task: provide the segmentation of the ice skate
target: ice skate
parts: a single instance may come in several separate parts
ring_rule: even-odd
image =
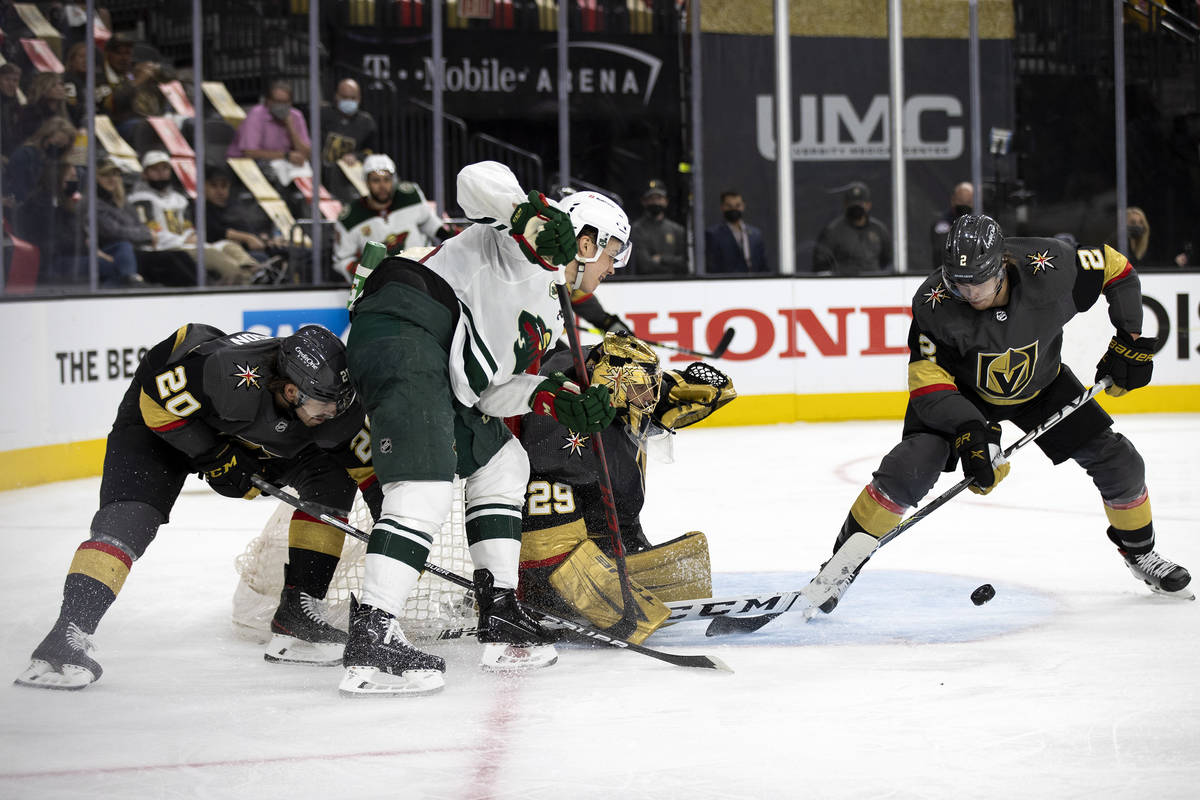
[[[408,643],[395,617],[384,610],[361,604],[353,596],[351,600],[350,631],[343,658],[346,671],[339,685],[340,694],[347,697],[380,696],[417,696],[440,691],[444,686],[445,661],[440,657],[422,652]]]
[[[47,689],[68,690],[82,689],[99,679],[103,670],[98,663],[88,656],[87,652],[94,649],[90,636],[74,623],[64,623],[60,620],[33,653],[30,665],[15,679],[15,684]]]
[[[1190,574],[1185,568],[1166,559],[1153,550],[1143,554],[1136,555],[1120,550],[1127,566],[1134,576],[1149,586],[1152,592],[1185,600],[1195,600],[1195,595],[1188,587],[1190,580]]]
[[[475,593],[479,608],[478,638],[484,645],[480,668],[489,671],[520,671],[552,666],[557,660],[557,652],[553,644],[556,636],[529,615],[520,604],[513,589],[495,589],[493,574],[488,569],[477,569],[474,573]]]
[[[348,638],[348,634],[330,624],[324,614],[325,606],[323,601],[293,586],[285,586],[281,594],[280,603],[271,622],[272,637],[264,653],[264,659],[269,662],[335,666],[342,663],[342,654]]]

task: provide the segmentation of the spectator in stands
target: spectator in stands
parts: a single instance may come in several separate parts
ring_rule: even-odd
[[[639,275],[684,275],[688,273],[686,250],[686,235],[683,226],[667,218],[668,196],[664,182],[658,178],[650,181],[641,199],[644,214],[632,224],[630,237],[633,245],[631,271]]]
[[[134,64],[131,80],[116,87],[111,99],[111,118],[119,134],[127,141],[133,142],[137,141],[137,130],[148,117],[163,116],[168,106],[166,99],[158,88],[159,84],[170,79],[160,63],[153,61],[141,61]]]
[[[1145,265],[1149,248],[1150,230],[1148,219],[1143,209],[1136,206],[1129,206],[1126,210],[1126,227],[1128,242],[1127,252],[1129,262],[1135,267],[1141,267]],[[1117,245],[1114,240],[1113,246]]]
[[[0,149],[5,160],[23,141],[17,134],[18,117],[22,105],[18,92],[21,75],[21,69],[12,63],[0,64]]]
[[[169,156],[164,151],[151,150],[142,157],[143,180],[136,185],[129,198],[141,222],[155,234],[154,249],[158,251],[181,250],[195,256],[196,234],[190,215],[190,203],[187,197],[174,187]],[[257,268],[257,262],[235,242],[223,241],[204,245],[204,265],[209,278],[220,285],[239,285],[249,283]]]
[[[97,113],[112,114],[113,108],[113,95],[120,88],[133,81],[132,68],[133,40],[120,33],[113,35],[105,45],[103,71],[97,74],[95,86],[95,98],[97,106]]]
[[[56,169],[43,171],[43,180],[17,211],[18,235],[38,247],[40,258],[38,284],[44,286],[66,286],[86,284],[89,280],[89,261],[84,250],[86,239],[82,217],[79,213],[78,177],[74,165],[63,159]],[[115,241],[101,246],[97,254],[99,283],[102,287],[111,288],[144,286],[144,281],[138,273],[132,245],[127,241]]]
[[[20,146],[13,151],[5,170],[3,187],[5,192],[17,204],[23,203],[39,184],[55,186],[58,181],[59,162],[70,151],[77,131],[68,119],[56,116],[48,119]]]
[[[743,221],[745,205],[742,195],[737,190],[726,190],[720,194],[720,205],[724,222],[706,229],[706,253],[707,271],[711,273],[769,272],[763,235],[760,229]]]
[[[206,214],[206,241],[213,244],[226,240],[237,243],[257,261],[265,262],[281,255],[286,243],[281,239],[272,235],[271,222],[262,214],[251,211],[231,202],[232,171],[222,163],[206,167],[205,180]]]
[[[96,211],[98,242],[101,248],[126,241],[133,249],[137,272],[148,282],[168,286],[190,286],[196,283],[194,260],[185,253],[177,250],[155,251],[157,233],[141,223],[136,215],[126,204],[125,186],[121,169],[108,158],[98,161],[96,173]],[[129,282],[135,284],[138,280],[131,278]]]
[[[272,83],[263,102],[251,108],[227,151],[227,157],[246,157],[267,162],[280,185],[287,186],[294,178],[304,174],[311,154],[311,142],[304,117],[292,104],[292,90],[286,82],[277,81]],[[306,173],[312,175],[310,166]]]
[[[336,272],[348,282],[352,282],[356,266],[367,240],[384,243],[389,255],[414,247],[430,246],[447,237],[449,233],[427,202],[419,186],[410,182],[396,182],[396,168],[391,158],[383,154],[372,154],[363,161],[363,171],[368,193],[346,207],[335,224],[336,242],[333,257]]]
[[[358,197],[358,193],[338,165],[343,165],[348,169],[358,169],[362,160],[376,149],[377,126],[374,118],[360,107],[361,91],[358,83],[352,79],[343,79],[338,85],[332,107],[322,107],[321,118],[321,129],[324,137],[322,147],[322,183],[327,186],[334,195],[347,202]]]
[[[973,183],[968,182],[960,182],[954,188],[950,197],[950,205],[932,224],[930,230],[931,254],[930,267],[939,269],[942,265],[944,249],[947,236],[954,222],[962,215],[973,213],[974,191]]]
[[[32,79],[27,94],[27,102],[18,115],[17,135],[23,140],[34,134],[45,121],[53,117],[60,117],[70,122],[73,127],[78,128],[78,122],[71,118],[66,100],[66,90],[61,76],[56,73],[37,73]]]
[[[87,63],[87,48],[85,42],[78,42],[69,48],[64,64],[65,68],[63,78],[67,106],[72,119],[78,127],[82,127],[86,122],[86,113],[84,107],[84,100],[86,93]],[[99,83],[99,72],[96,79]]]
[[[887,272],[892,270],[892,242],[890,233],[886,226],[869,216],[871,205],[869,188],[863,182],[852,182],[843,192],[843,214],[825,226],[818,236],[813,253],[813,272],[847,275]]]

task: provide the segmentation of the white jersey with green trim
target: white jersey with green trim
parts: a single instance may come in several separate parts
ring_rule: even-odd
[[[524,372],[564,331],[558,296],[558,275],[529,262],[509,232],[509,220],[516,205],[527,200],[510,168],[496,162],[481,162],[465,167],[457,177],[457,198],[462,209],[476,223],[450,239],[422,262],[448,282],[458,298],[460,314],[451,345],[450,362],[451,382],[456,399],[491,416],[514,416],[530,411],[531,395],[544,378]]]

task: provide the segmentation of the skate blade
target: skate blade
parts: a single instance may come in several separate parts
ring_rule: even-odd
[[[1148,583],[1147,584],[1153,593],[1163,596],[1186,601],[1195,601],[1195,595],[1188,586],[1179,590],[1173,591],[1169,591],[1156,587]]]
[[[367,666],[348,666],[339,686],[339,693],[344,697],[390,696],[397,697],[407,697],[425,695],[440,692],[444,687],[444,677],[442,672],[435,670],[408,670],[398,676],[382,672],[376,668]]]
[[[264,659],[271,663],[294,664],[313,666],[338,666],[342,664],[342,657],[345,646],[343,643],[313,643],[282,634],[274,634],[264,653]]]
[[[481,670],[495,672],[512,672],[533,670],[551,666],[557,662],[557,651],[553,645],[544,645],[522,646],[504,643],[485,643],[480,663]]]
[[[90,670],[76,665],[64,665],[61,672],[55,670],[50,663],[40,659],[35,659],[24,672],[14,680],[14,684],[38,688],[57,690],[81,690],[97,680]]]

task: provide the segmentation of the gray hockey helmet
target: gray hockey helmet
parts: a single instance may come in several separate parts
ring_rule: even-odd
[[[986,215],[965,214],[956,219],[946,239],[942,269],[943,282],[947,290],[956,297],[962,298],[955,288],[955,284],[977,285],[983,283],[1000,274],[1003,267],[1003,236],[999,225],[994,219]]]
[[[338,415],[347,410],[355,399],[355,393],[349,378],[345,346],[338,337],[326,328],[316,325],[306,325],[281,341],[277,362],[278,373],[297,386],[301,394],[301,404],[307,396],[323,402],[335,402]]]

